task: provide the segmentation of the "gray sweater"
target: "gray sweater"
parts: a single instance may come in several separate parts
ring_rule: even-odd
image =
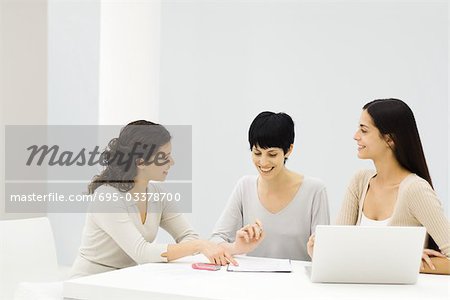
[[[257,191],[257,176],[245,176],[239,180],[231,195],[227,205],[216,225],[212,235],[211,240],[218,243],[234,241],[236,231],[246,224],[254,223],[256,218],[262,221],[266,237],[256,249],[247,255],[254,256],[310,261],[306,246],[308,239],[315,230],[316,225],[328,225],[330,221],[328,200],[325,186],[320,180],[305,176],[304,180],[291,202],[279,212],[274,214],[268,211],[260,202]]]

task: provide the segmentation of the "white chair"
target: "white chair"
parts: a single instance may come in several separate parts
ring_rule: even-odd
[[[62,282],[56,282],[63,279],[59,276],[54,238],[49,220],[45,217],[37,218],[13,220],[0,220],[0,299],[13,299],[14,291],[16,290],[15,299],[62,299]]]

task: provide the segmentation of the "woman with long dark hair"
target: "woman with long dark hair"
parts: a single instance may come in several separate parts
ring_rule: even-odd
[[[349,186],[340,212],[336,223],[340,225],[391,226],[423,226],[427,228],[428,238],[427,246],[423,253],[422,271],[429,272],[448,273],[450,268],[448,257],[450,257],[450,226],[440,202],[433,188],[415,119],[412,111],[406,103],[397,99],[382,99],[372,101],[363,106],[359,127],[354,136],[358,146],[358,158],[363,159],[372,159],[376,170],[364,170],[357,173],[352,180]],[[312,255],[314,236],[312,236],[308,244],[308,252]]]
[[[235,261],[226,251],[212,242],[200,240],[182,213],[176,212],[171,202],[160,200],[163,190],[153,181],[164,181],[170,168],[174,163],[171,153],[171,135],[164,126],[147,121],[141,120],[130,123],[122,128],[119,137],[112,139],[102,154],[102,165],[107,166],[100,175],[94,177],[89,186],[89,191],[95,201],[91,204],[84,228],[79,254],[71,270],[71,277],[78,277],[150,262],[166,262],[197,253],[203,253],[212,263],[222,265]],[[164,228],[177,242],[173,244],[154,243],[159,227]],[[154,195],[153,200],[148,197]]]

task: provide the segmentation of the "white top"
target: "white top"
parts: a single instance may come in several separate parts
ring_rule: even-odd
[[[289,204],[278,213],[270,213],[260,202],[257,189],[257,176],[244,176],[238,182],[229,199],[228,203],[214,229],[211,240],[218,243],[234,241],[236,231],[244,226],[244,224],[254,223],[256,218],[262,221],[266,236],[259,246],[248,255],[261,257],[282,258],[307,261],[311,260],[307,252],[306,244],[310,236],[315,230],[316,225],[329,225],[329,208],[326,190],[324,184],[318,179],[305,176],[304,180],[296,194]]]
[[[147,215],[143,225],[139,210],[134,201],[126,201],[126,194],[119,191],[114,187],[107,185],[102,185],[96,189],[94,195],[98,200],[100,195],[114,195],[118,201],[111,202],[97,201],[90,204],[89,211],[87,215],[78,256],[75,261],[70,274],[72,278],[133,266],[139,264],[153,262],[166,262],[167,258],[160,255],[167,251],[167,244],[154,243],[159,227],[163,228],[174,238],[177,243],[199,238],[183,215],[175,212],[171,203],[166,201],[149,201],[147,207]],[[146,192],[161,192],[160,186],[150,183]]]
[[[362,213],[361,217],[360,226],[388,226],[389,222],[390,222],[391,218],[388,218],[384,220],[374,220],[367,217],[366,217],[364,213]]]
[[[389,223],[391,219],[391,217],[388,218],[383,220],[374,220],[369,218],[364,214],[363,210],[361,210],[361,217],[359,225],[362,226],[388,226]],[[362,209],[365,201],[365,197],[367,196],[367,192],[369,189],[369,185],[368,185],[366,190],[366,194],[365,193],[363,200],[362,198],[361,205]]]

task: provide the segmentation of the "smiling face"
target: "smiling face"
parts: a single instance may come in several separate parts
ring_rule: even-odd
[[[169,142],[159,148],[156,152],[150,159],[151,163],[147,165],[142,164],[138,166],[138,175],[147,180],[158,181],[164,181],[168,174],[168,172],[172,165],[174,165],[174,161],[171,155],[172,148],[170,142]]]
[[[289,156],[289,155],[292,150],[292,145],[290,150],[285,154],[281,148],[272,147],[265,149],[258,146],[253,146],[252,151],[252,158],[253,162],[259,173],[262,177],[267,179],[276,177],[281,171],[285,169],[285,165],[284,163],[285,157]]]
[[[357,142],[358,150],[358,157],[362,159],[369,159],[376,160],[376,159],[384,156],[387,152],[392,151],[391,149],[392,145],[389,145],[387,138],[383,137],[377,127],[375,126],[371,117],[368,113],[366,109],[361,114],[359,127],[355,134],[353,138]]]

